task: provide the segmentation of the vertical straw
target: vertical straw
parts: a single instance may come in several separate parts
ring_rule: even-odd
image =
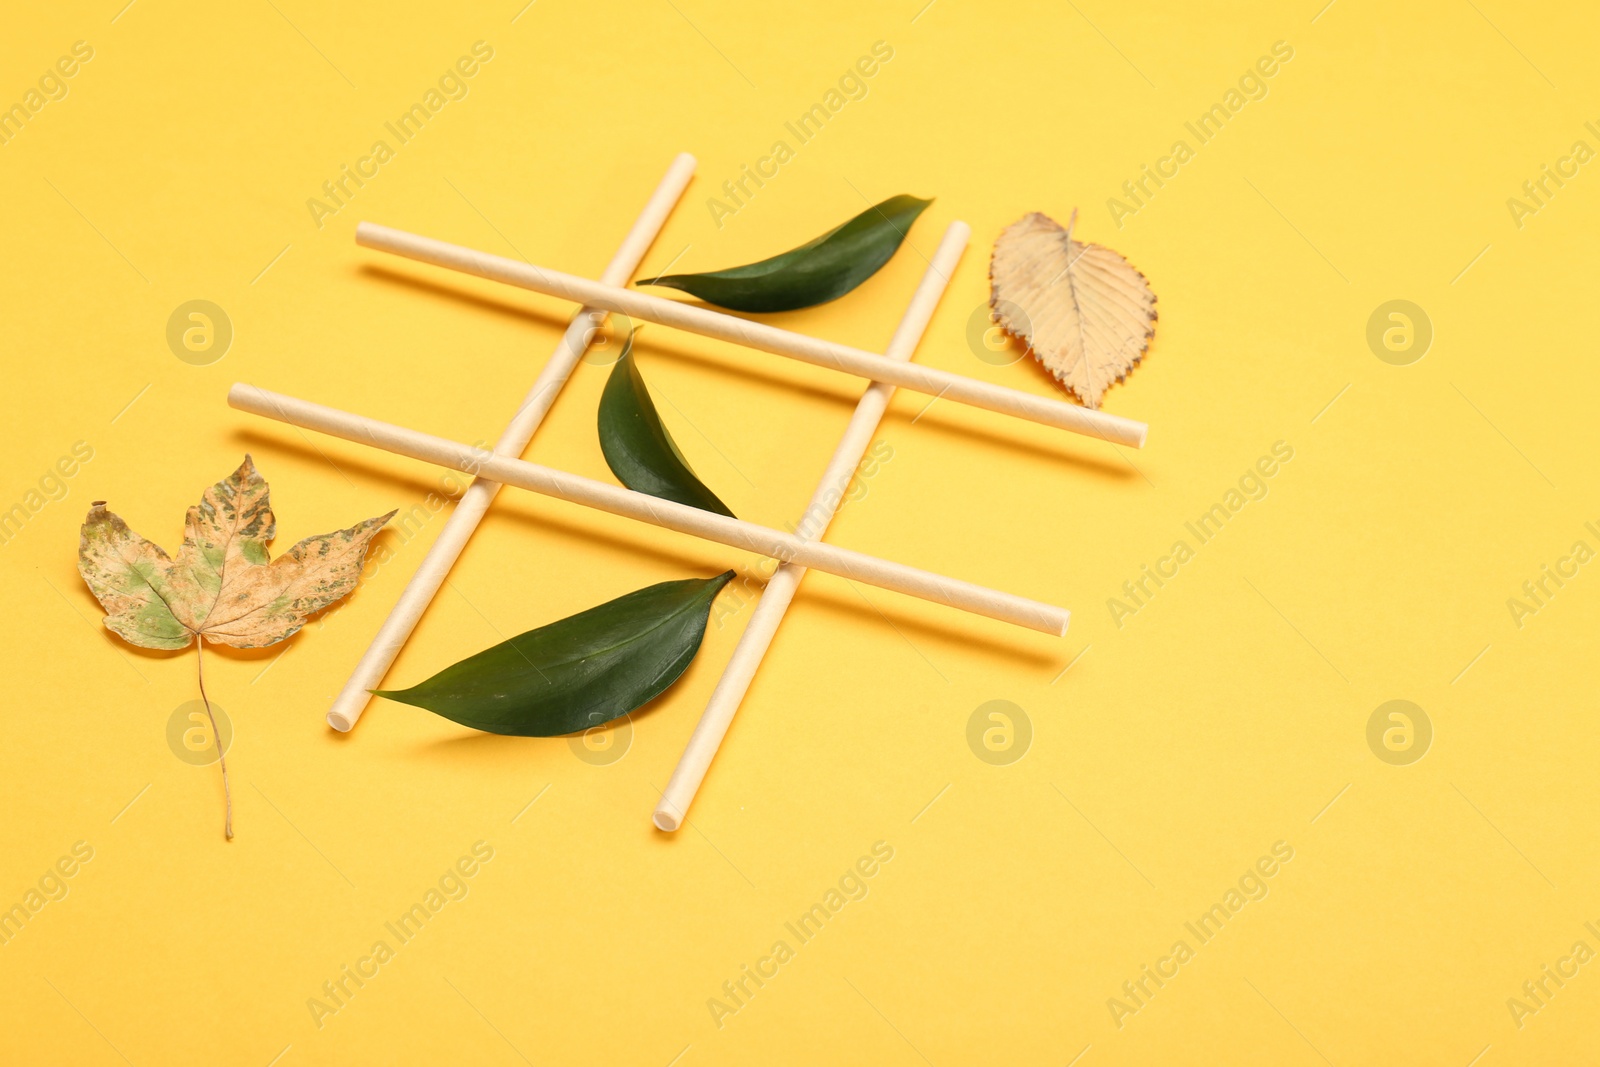
[[[466,489],[444,527],[327,714],[328,724],[340,731],[351,731],[370,700],[369,690],[378,687],[494,499],[501,484],[479,477]],[[606,312],[586,307],[579,310],[494,449],[497,455],[520,457],[605,318]],[[618,287],[628,282],[692,178],[697,163],[693,156],[684,152],[675,158],[600,278],[604,283]]]
[[[792,563],[783,563],[770,579],[654,813],[653,822],[662,831],[678,830],[807,569]],[[864,393],[804,515],[804,537],[819,539],[831,521],[895,391],[895,386],[875,381]],[[970,237],[970,228],[961,221],[951,222],[884,354],[890,359],[909,360],[926,328]]]

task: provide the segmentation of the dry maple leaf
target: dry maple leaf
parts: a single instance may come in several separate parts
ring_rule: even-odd
[[[277,560],[269,562],[267,544],[276,534],[268,487],[248,455],[234,473],[205,491],[201,503],[188,509],[185,538],[175,558],[136,533],[101,501],[94,502],[80,532],[79,572],[106,612],[104,625],[129,643],[146,648],[176,650],[206,641],[245,649],[275,644],[297,632],[311,615],[351,592],[357,584],[368,543],[396,512],[366,520],[350,528],[304,539]],[[213,716],[212,733],[219,741],[219,760],[227,793],[227,772]],[[231,838],[231,793],[224,832]],[[201,695],[211,716],[200,667]]]
[[[990,269],[992,309],[996,323],[1024,343],[1053,375],[1089,407],[1098,408],[1108,387],[1126,377],[1142,357],[1154,332],[1156,298],[1144,276],[1118,253],[1103,246],[1074,240],[1070,232],[1077,216],[1075,210],[1066,228],[1042,213],[1030,213],[1003,231],[995,243]]]

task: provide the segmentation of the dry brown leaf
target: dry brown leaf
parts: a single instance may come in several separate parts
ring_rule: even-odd
[[[1071,235],[1076,210],[1066,228],[1042,213],[1030,213],[1003,231],[995,243],[990,269],[992,310],[996,323],[1027,346],[1052,375],[1089,407],[1098,408],[1108,387],[1124,378],[1139,363],[1154,332],[1156,298],[1144,276],[1119,253],[1100,245],[1076,241]]]
[[[80,531],[79,572],[107,613],[103,624],[130,643],[145,648],[177,650],[201,639],[238,648],[260,647],[282,641],[303,627],[308,616],[350,593],[357,585],[368,542],[396,512],[363,521],[348,529],[306,538],[277,560],[269,561],[267,545],[276,533],[268,486],[247,455],[237,471],[205,491],[201,503],[188,509],[185,538],[176,558],[136,533],[101,501],[95,501]],[[224,830],[231,839],[231,796]],[[226,788],[226,757],[218,752]],[[201,673],[201,695],[211,713]]]
[[[301,629],[308,616],[350,593],[356,585],[368,542],[395,513],[369,519],[348,529],[306,538],[277,560],[269,562],[267,545],[276,532],[268,487],[247,455],[238,470],[206,491],[200,504],[188,510],[185,539],[174,561],[156,545],[131,530],[122,519],[96,501],[80,533],[80,573],[106,611],[105,625],[132,644],[155,649],[182,649],[202,635],[210,642],[245,649],[274,644]]]

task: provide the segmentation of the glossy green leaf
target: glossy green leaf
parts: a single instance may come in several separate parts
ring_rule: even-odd
[[[598,427],[602,451],[610,469],[627,488],[731,517],[733,512],[697,478],[662,422],[631,353],[633,339],[630,335],[603,391],[598,414]]]
[[[746,312],[780,312],[815,306],[845,295],[879,270],[897,251],[914,221],[933,202],[903,194],[883,201],[833,230],[793,250],[759,262],[715,272],[670,275],[639,283],[677,288],[716,306]]]
[[[673,684],[700,650],[713,598],[735,574],[731,570],[713,578],[681,580],[656,584],[510,639],[455,664],[414,687],[398,691],[374,691],[376,695],[423,708],[476,730],[514,736],[557,736],[596,727],[641,707]]]

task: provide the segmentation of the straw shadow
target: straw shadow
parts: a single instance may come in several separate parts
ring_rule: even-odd
[[[528,509],[530,501],[502,500],[497,502],[485,519],[486,523],[505,520],[544,530],[550,530],[589,544],[599,544],[627,551],[631,556],[652,558],[680,569],[704,572],[709,565],[692,555],[581,527],[577,523],[547,514],[536,513]],[[348,460],[342,454],[338,461],[339,468],[348,474],[375,481],[401,485],[418,494],[441,493],[441,487],[409,477],[399,477],[393,472],[360,460]],[[267,446],[308,459],[325,459],[324,454],[302,442],[253,430],[236,432],[237,438],[258,448]],[[518,491],[520,496],[536,495]]]
[[[853,405],[861,393],[848,387],[827,389],[796,383],[778,375],[660,343],[660,339],[670,331],[663,329],[640,332],[636,348],[638,352],[654,352],[744,378],[777,391],[807,396],[844,405]],[[462,302],[496,314],[564,329],[570,321],[521,304],[495,299],[459,286],[455,286],[381,266],[366,264],[359,269],[362,274],[392,284],[404,286],[438,299]]]
[[[355,475],[374,481],[396,485],[420,496],[432,493],[446,495],[441,484],[408,475],[402,476],[360,458],[351,458],[342,453],[336,463],[324,452],[302,439],[291,436],[296,432],[293,427],[284,426],[280,432],[274,433],[266,429],[241,429],[234,432],[233,439],[251,450],[269,448],[307,460],[324,461],[334,466],[338,472],[346,476]],[[361,445],[352,445],[354,456],[371,455],[373,450]],[[427,463],[441,472],[453,469]],[[337,441],[342,445],[351,444],[340,439],[329,439]]]
[[[915,648],[915,637],[946,645],[950,651],[970,651],[1011,660],[1024,667],[1059,670],[1069,657],[1052,655],[979,633],[968,627],[942,626],[911,615],[895,607],[868,600],[862,595],[851,596],[803,588],[796,596],[796,605],[803,603],[830,614],[887,623]],[[1048,640],[1048,636],[1040,635],[1038,642]]]
[[[940,416],[934,412],[908,414],[901,410],[890,409],[883,421],[907,428],[913,424],[933,434],[951,438],[958,438],[982,446],[1038,458],[1046,458],[1075,467],[1097,477],[1111,478],[1120,482],[1143,480],[1143,475],[1124,459],[1114,459],[1090,454],[1083,449],[1115,448],[1110,443],[1079,435],[1071,445],[1057,443],[1041,447],[1037,442],[1013,433],[976,427]]]
[[[863,379],[839,375],[840,387],[834,388],[801,382],[753,364],[748,365],[731,358],[721,358],[672,344],[663,340],[674,332],[664,326],[654,330],[641,330],[636,343],[636,351],[659,354],[685,363],[711,369],[724,374],[731,373],[763,388],[793,396],[801,396],[837,404],[846,409],[854,407],[868,383]],[[742,352],[760,352],[757,350],[734,346]],[[761,353],[759,358],[768,358],[768,353]],[[782,356],[771,356],[782,361]]]
[[[944,626],[914,617],[900,609],[865,599],[863,595],[845,596],[802,587],[795,602],[813,602],[834,613],[879,622],[887,621],[903,634],[919,635],[961,649],[977,649],[1029,666],[1046,667],[1057,663],[1054,657],[973,632],[971,628],[957,625]],[[648,557],[675,568],[704,576],[729,568],[737,572],[736,586],[752,593],[765,588],[766,575],[753,563],[729,563],[727,567],[684,553],[677,553],[622,536],[600,533],[561,518],[518,511],[513,507],[498,507],[491,513],[588,544],[599,544],[624,552],[633,557]],[[728,620],[730,625],[741,627],[749,609],[742,609]],[[724,548],[729,552],[752,556],[743,549]],[[966,614],[959,609],[950,608],[951,613]],[[718,632],[722,628],[714,624],[711,632]]]
[[[1083,450],[1107,446],[1087,436],[1073,443],[1054,443],[1044,446],[1022,435],[998,429],[981,428],[920,405],[916,414],[892,407],[884,416],[884,425],[893,424],[903,428],[914,424],[936,434],[960,438],[985,446],[1036,457],[1042,456],[1082,469],[1094,475],[1125,481],[1144,477],[1126,461],[1094,456]],[[732,373],[770,390],[838,404],[845,412],[854,407],[867,385],[862,378],[860,388],[842,385],[838,389],[794,381],[777,373],[697,352],[641,334],[637,349],[725,373]],[[915,394],[923,405],[931,405],[935,398]],[[998,421],[1011,417],[984,412]]]
[[[1044,455],[1103,476],[1127,480],[1144,477],[1124,459],[1120,462],[1090,456],[1055,444],[1042,450],[1036,442],[1003,432],[960,425],[932,410],[912,416],[892,411],[884,418],[904,425],[923,424],[933,431],[973,439],[991,446],[1035,456]],[[639,351],[654,353],[740,377],[771,390],[851,407],[859,398],[866,382],[832,388],[804,383],[758,367],[697,352],[661,341],[661,334],[654,331],[640,334]],[[361,274],[393,284],[403,286],[442,301],[458,301],[504,316],[565,329],[569,319],[537,309],[377,264],[366,263],[357,269]],[[750,316],[751,321],[771,321],[774,325],[793,326],[792,316]],[[698,306],[698,301],[682,301]]]
[[[506,520],[560,535],[587,545],[599,545],[623,551],[633,558],[644,557],[676,568],[693,572],[709,572],[702,575],[706,577],[725,569],[687,552],[651,545],[640,540],[595,530],[553,515],[536,513],[514,503],[497,504],[485,521]],[[710,542],[700,542],[690,534],[678,535],[712,547],[710,551],[740,553],[744,551]]]
[[[451,285],[420,275],[377,264],[367,263],[356,269],[360,275],[409,289],[442,302],[461,303],[505,317],[542,324],[564,331],[570,321],[570,316],[565,317],[547,310],[507,300],[497,299],[458,285]]]
[[[591,545],[597,545],[627,553],[632,558],[648,558],[675,570],[707,575],[721,568],[698,555],[609,532],[599,531],[560,516],[530,510],[526,502],[501,501],[491,511],[485,522],[508,521]],[[1043,667],[1055,662],[1052,658],[995,639],[973,634],[970,628],[937,626],[908,615],[899,610],[863,601],[861,597],[841,597],[834,594],[803,590],[800,596],[811,598],[828,610],[869,619],[887,619],[903,633],[916,634],[964,648],[977,648],[1029,665]],[[435,487],[401,478],[361,461],[341,462],[350,472],[379,481],[399,482],[423,491],[435,491]],[[240,436],[259,444],[269,444],[309,459],[321,454],[301,443],[241,430]],[[763,577],[752,565],[734,566],[744,579],[764,585]],[[744,550],[726,549],[742,554]]]

